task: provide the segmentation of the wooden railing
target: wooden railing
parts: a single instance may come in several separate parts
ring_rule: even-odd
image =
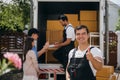
[[[19,54],[23,54],[24,50],[23,51],[24,41],[24,33],[20,32],[5,32],[4,34],[0,36],[0,54],[4,54],[6,52],[13,52]],[[21,56],[22,58],[22,55]]]

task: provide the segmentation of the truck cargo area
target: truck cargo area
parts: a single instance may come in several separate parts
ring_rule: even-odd
[[[38,1],[38,28],[40,32],[40,36],[38,40],[38,50],[41,49],[44,44],[47,40],[47,36],[48,37],[47,35],[46,37],[47,31],[54,30],[62,30],[63,27],[60,24],[58,20],[58,16],[61,14],[64,14],[68,16],[68,19],[71,24],[75,27],[82,24],[87,25],[90,30],[90,32],[95,32],[99,33],[99,6],[100,8],[99,2],[75,2],[73,1],[69,2],[65,1],[61,2],[49,1],[51,2]],[[44,63],[46,62],[46,58],[47,58],[47,62],[50,63],[58,63],[58,61],[52,56],[52,52],[54,51],[48,51],[47,54],[46,54],[42,56],[41,57],[39,61],[41,62],[39,63]],[[94,41],[96,41],[95,43],[99,43],[99,38]],[[49,43],[52,43],[53,42],[53,39],[51,40],[52,42]],[[46,57],[46,55],[48,56],[50,57]],[[54,35],[57,34],[56,32]],[[59,35],[56,36],[60,37]],[[100,44],[96,44],[98,45]]]

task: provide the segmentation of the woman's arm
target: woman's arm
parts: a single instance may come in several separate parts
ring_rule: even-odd
[[[49,43],[48,40],[40,51],[38,51],[38,55],[39,57],[44,53],[46,52],[49,47]]]

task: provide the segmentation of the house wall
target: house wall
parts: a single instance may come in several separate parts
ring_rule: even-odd
[[[118,37],[118,41],[117,48],[117,66],[120,66],[120,31],[117,31],[116,33]]]
[[[115,31],[117,23],[118,23],[118,17],[119,19],[118,15],[119,17],[118,9],[119,11],[120,7],[115,4],[111,2],[110,4],[109,2],[109,9],[108,7],[109,15],[108,20],[109,24],[108,22],[109,28],[110,31]]]

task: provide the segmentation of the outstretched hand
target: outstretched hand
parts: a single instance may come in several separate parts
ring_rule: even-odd
[[[54,45],[55,49],[56,48],[62,47],[60,45],[60,42],[55,42]]]
[[[93,56],[91,52],[90,53],[90,48],[88,48],[86,55],[87,60],[91,61],[93,58]]]
[[[49,41],[47,41],[44,46],[43,48],[46,50],[49,48]]]

